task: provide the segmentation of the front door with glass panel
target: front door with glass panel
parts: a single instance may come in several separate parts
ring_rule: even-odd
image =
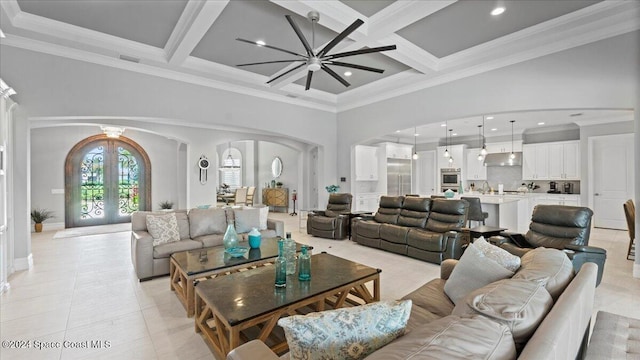
[[[119,139],[99,138],[94,140],[80,143],[70,153],[67,159],[66,170],[66,227],[98,225],[129,222],[131,212],[138,210],[146,210],[150,201],[148,188],[148,161],[144,152],[139,151],[131,141],[126,142]]]

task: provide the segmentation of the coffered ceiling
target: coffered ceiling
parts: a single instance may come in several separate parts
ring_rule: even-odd
[[[331,111],[344,110],[477,74],[639,29],[639,1],[597,0],[565,0],[561,1],[531,0],[373,0],[314,1],[310,0],[158,0],[136,1],[96,0],[89,1],[29,0],[1,0],[0,28],[7,37],[0,40],[3,44],[203,85]],[[272,64],[236,68],[241,63],[288,59],[287,54],[234,40],[240,37],[300,53],[305,51],[284,15],[291,15],[311,43],[311,24],[306,16],[312,10],[320,13],[319,26],[316,26],[315,48],[319,49],[358,18],[365,23],[334,48],[334,53],[395,44],[398,50],[350,57],[348,62],[386,70],[381,74],[353,69],[351,77],[344,76],[345,68],[333,67],[352,84],[345,87],[322,71],[315,73],[310,91],[303,90],[307,69],[303,67],[269,84],[267,80],[291,68],[288,64]],[[499,2],[507,9],[502,15],[492,16],[490,12]]]

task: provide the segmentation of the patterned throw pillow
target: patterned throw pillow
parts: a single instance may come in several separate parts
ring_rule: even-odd
[[[380,302],[347,308],[311,313],[305,316],[296,315],[280,319],[277,324],[284,329],[290,351],[289,355],[291,360],[303,359],[310,360],[330,359],[337,360],[357,360],[363,358],[392,341],[403,333],[410,314],[412,304],[411,300]]]
[[[153,246],[155,246],[170,242],[180,241],[180,237],[177,219],[175,213],[168,213],[170,214],[158,215],[147,215],[146,219],[147,229],[153,239]]]
[[[483,238],[485,237],[480,237],[474,241],[474,245],[484,254],[484,256],[493,260],[507,269],[513,272],[515,272],[519,269],[521,264],[521,260],[519,256],[514,255],[503,249],[489,243]]]

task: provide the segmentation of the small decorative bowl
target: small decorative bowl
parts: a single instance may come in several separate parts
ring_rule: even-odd
[[[245,255],[248,251],[249,249],[246,247],[235,247],[227,249],[224,251],[227,253],[232,257],[241,257]]]

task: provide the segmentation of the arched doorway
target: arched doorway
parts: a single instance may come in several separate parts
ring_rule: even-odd
[[[144,149],[132,140],[125,137],[109,138],[105,135],[96,135],[83,140],[74,146],[67,156],[65,163],[65,228],[73,227],[99,225],[128,222],[133,211],[151,209],[151,167],[149,159]]]

